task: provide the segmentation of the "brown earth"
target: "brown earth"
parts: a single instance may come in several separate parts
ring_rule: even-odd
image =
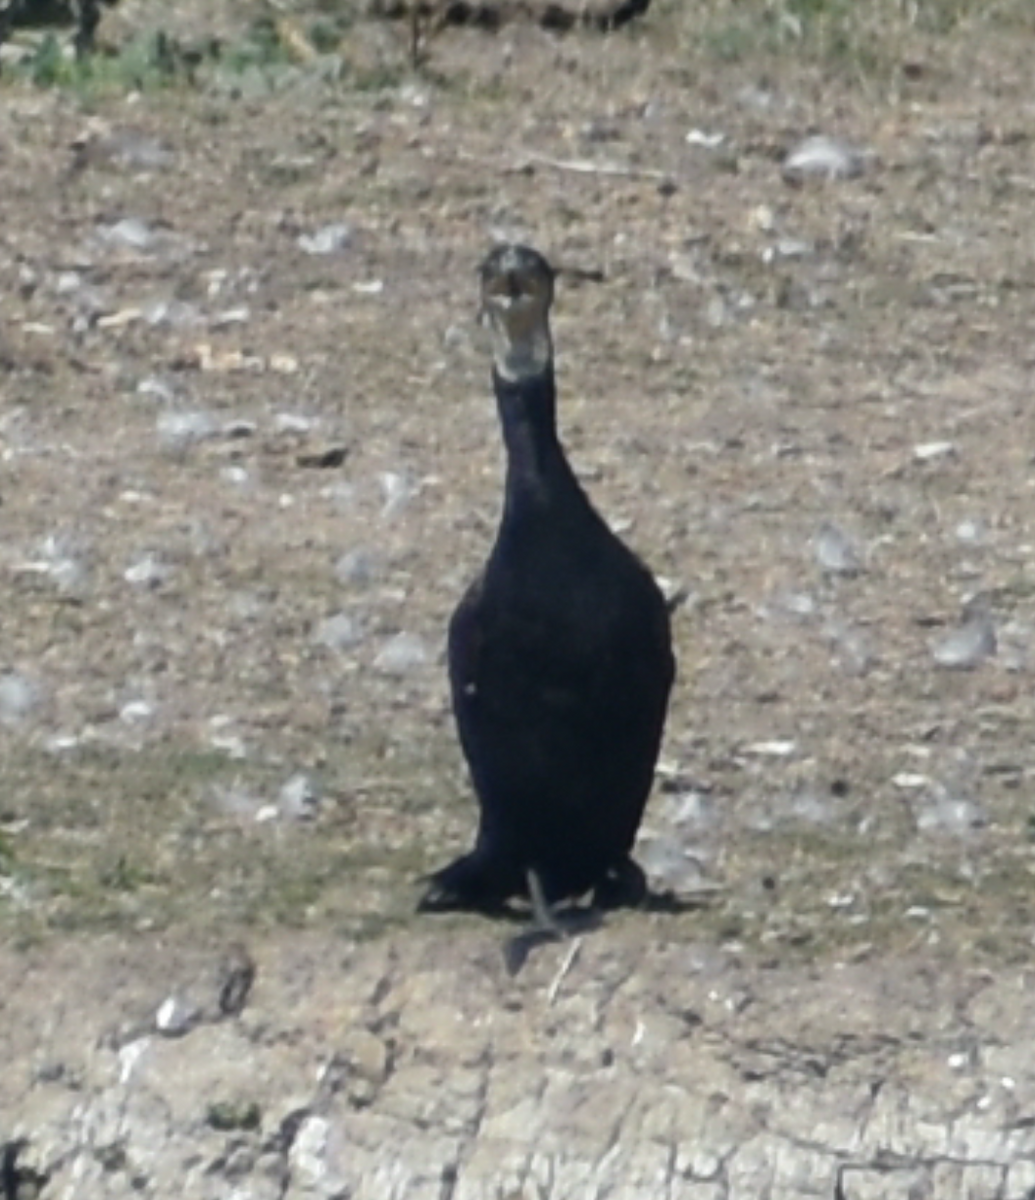
[[[123,59],[49,89],[6,69],[0,94],[0,908],[3,1051],[0,1136],[27,1137],[54,1195],[268,1195],[1031,1197],[1035,1190],[1028,976],[1035,920],[1031,659],[1035,590],[1030,383],[1035,305],[1035,112],[1030,85],[1031,9],[1016,5],[873,5],[864,19],[837,5],[663,5],[619,36],[557,38],[531,27],[441,33],[414,74],[396,25],[356,20],[335,48],[311,54],[306,12],[290,17],[304,37],[261,58],[246,37],[251,6],[222,3],[161,18],[177,39],[222,36],[225,55],[166,87]],[[446,616],[492,540],[501,459],[474,299],[474,266],[497,237],[529,239],[564,269],[556,317],[564,440],[600,508],[684,600],[675,618],[680,674],[642,856],[658,881],[699,899],[680,913],[622,914],[583,942],[551,1002],[551,982],[572,947],[540,949],[514,982],[502,970],[503,929],[477,920],[414,918],[417,879],[470,841],[474,813],[448,712],[441,651]],[[194,961],[240,941],[259,965],[254,1012],[189,1022],[179,1038],[98,1036],[184,989]],[[260,1112],[205,1123],[210,1084],[163,1083],[161,1135],[126,1101],[125,1045],[199,1065],[243,1061],[230,1100],[254,1099]],[[863,151],[858,176],[787,182],[782,159],[810,132],[832,135]],[[401,1091],[394,1109],[380,1083],[340,1110],[312,1082],[335,1054]],[[360,1119],[367,1153],[336,1167],[298,1167],[300,1129],[325,1142]],[[975,607],[998,650],[957,671],[933,652]],[[115,45],[156,23],[143,0],[106,15],[102,35]],[[753,1079],[714,1047],[757,1045],[782,1065]],[[859,1099],[872,1089],[901,1100],[882,1126]],[[417,1159],[378,1153],[410,1130]],[[615,1049],[645,1037],[651,1054],[630,1064]],[[847,1111],[843,1131],[815,1130],[820,1114]],[[851,1084],[830,1067],[848,1040]],[[518,1112],[493,1142],[485,1117]],[[503,1141],[525,1166],[491,1166]],[[176,1193],[184,1170],[207,1182]]]

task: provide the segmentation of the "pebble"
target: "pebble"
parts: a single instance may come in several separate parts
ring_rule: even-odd
[[[378,560],[371,552],[363,548],[356,548],[341,555],[335,563],[334,572],[336,579],[343,585],[358,587],[368,586],[376,579]]]
[[[768,757],[788,757],[794,754],[797,748],[797,743],[793,740],[770,740],[751,744],[745,747],[745,753]]]
[[[148,702],[142,699],[128,702],[119,710],[119,719],[126,724],[135,724],[149,720],[154,712],[153,706]]]
[[[57,535],[49,535],[42,543],[40,549],[40,559],[29,565],[30,569],[37,570],[49,576],[58,590],[65,595],[81,597],[85,592],[87,580],[87,572],[85,563],[81,557],[73,552],[71,545],[65,538]]]
[[[384,503],[382,509],[382,516],[390,517],[405,507],[417,491],[404,474],[389,471],[380,473],[378,478],[384,495]]]
[[[316,424],[316,419],[298,413],[283,411],[275,414],[273,421],[274,428],[277,433],[292,434],[304,434],[310,432]]]
[[[997,641],[994,623],[989,615],[982,613],[970,617],[965,623],[931,646],[931,654],[938,665],[950,669],[972,669],[986,659],[995,655],[997,650]]]
[[[361,633],[355,620],[346,613],[339,612],[322,620],[317,626],[313,636],[314,641],[335,650],[346,650],[358,644],[361,639]]]
[[[279,810],[282,815],[298,820],[310,820],[316,817],[320,801],[320,794],[312,778],[304,773],[297,773],[288,779],[280,789],[278,800]]]
[[[951,795],[942,788],[936,786],[929,795],[927,801],[917,810],[915,818],[918,831],[922,833],[945,833],[963,837],[988,822],[982,807],[972,800]]]
[[[151,249],[155,241],[155,234],[147,223],[136,217],[125,217],[111,224],[98,227],[98,236],[105,243],[116,247],[144,251]]]
[[[423,640],[415,635],[404,632],[396,635],[385,644],[374,660],[374,668],[386,674],[401,675],[428,663],[429,655]]]
[[[644,842],[637,850],[638,861],[654,883],[678,893],[686,894],[700,890],[705,881],[701,865],[696,857],[672,837],[659,836]]]
[[[860,558],[854,546],[845,533],[834,524],[825,521],[821,526],[813,540],[813,548],[816,560],[821,569],[832,574],[851,575],[857,574],[861,568]]]
[[[171,573],[171,568],[166,564],[162,562],[152,553],[147,553],[127,568],[124,574],[124,579],[129,583],[135,586],[155,589],[168,579]]]
[[[954,530],[955,537],[961,542],[973,545],[982,543],[987,540],[988,532],[987,527],[982,520],[975,518],[965,518],[957,523]]]
[[[37,691],[34,685],[24,676],[13,671],[0,674],[0,724],[11,726],[21,723],[28,715],[37,701]]]
[[[935,442],[924,443],[914,446],[913,453],[915,460],[922,462],[928,462],[944,458],[957,456],[955,444],[949,441],[933,441]]]
[[[197,327],[204,324],[204,318],[200,310],[193,304],[175,299],[158,299],[145,304],[142,309],[141,314],[145,322],[152,327],[165,327],[179,329]]]
[[[823,135],[815,135],[805,139],[790,151],[784,161],[782,171],[784,179],[790,182],[800,182],[809,177],[830,180],[841,180],[853,178],[862,174],[865,168],[866,154],[839,139]]]
[[[140,380],[136,389],[138,395],[151,397],[160,402],[169,403],[175,399],[176,393],[171,384],[157,376],[149,376]]]
[[[350,245],[353,239],[353,230],[347,223],[336,222],[325,225],[311,235],[303,234],[298,237],[297,244],[307,254],[316,256],[338,253]]]
[[[157,422],[157,432],[160,443],[169,450],[181,450],[196,442],[214,437],[219,431],[219,426],[210,414],[201,410],[192,411],[173,411],[160,413]]]
[[[201,1010],[195,1005],[186,1003],[177,996],[169,996],[157,1009],[154,1020],[156,1030],[167,1037],[174,1038],[184,1036],[197,1024],[201,1016]]]

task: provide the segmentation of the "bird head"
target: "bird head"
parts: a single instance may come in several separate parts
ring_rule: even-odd
[[[496,371],[505,379],[515,381],[540,374],[551,364],[553,351],[549,323],[549,311],[553,301],[555,272],[543,256],[527,246],[506,244],[495,247],[480,267],[482,319],[489,329]]]

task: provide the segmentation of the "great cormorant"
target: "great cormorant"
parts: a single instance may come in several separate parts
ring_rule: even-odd
[[[475,848],[433,875],[420,908],[497,911],[514,895],[539,895],[549,904],[592,892],[599,906],[641,902],[647,891],[645,876],[630,854],[652,784],[675,669],[667,605],[650,571],[597,514],[569,465],[556,431],[554,363],[548,314],[554,297],[554,270],[540,254],[526,246],[506,245],[495,248],[481,266],[481,300],[493,350],[493,381],[507,458],[505,497],[497,538],[484,570],[464,594],[448,627],[448,662],[454,715],[481,811]]]

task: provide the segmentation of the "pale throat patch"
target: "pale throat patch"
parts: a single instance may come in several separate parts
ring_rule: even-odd
[[[545,324],[522,331],[518,337],[499,326],[496,321],[489,319],[489,325],[494,362],[497,373],[504,379],[513,382],[541,374],[551,363],[553,356],[552,342],[549,329]]]

